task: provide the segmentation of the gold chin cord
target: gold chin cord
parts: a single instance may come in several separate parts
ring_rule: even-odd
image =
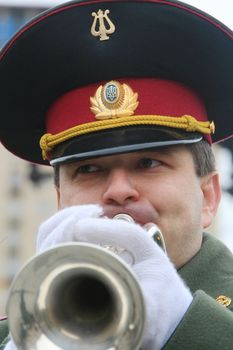
[[[72,243],[58,246],[44,252],[31,259],[18,274],[12,284],[7,305],[10,333],[18,350],[124,350],[139,350],[141,344],[145,323],[145,307],[141,289],[130,267],[117,256],[125,253],[118,247],[107,246],[101,247],[87,243]],[[144,226],[150,236],[166,251],[162,234],[155,224],[149,223]],[[134,222],[133,218],[127,214],[121,213],[113,218]]]

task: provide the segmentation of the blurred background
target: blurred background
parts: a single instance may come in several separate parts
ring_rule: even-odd
[[[22,265],[35,253],[35,239],[39,224],[57,210],[56,195],[53,184],[52,168],[48,167],[39,166],[25,162],[17,158],[4,149],[0,144],[0,176],[1,180],[0,187],[0,220],[1,224],[0,239],[0,316],[5,314],[5,307],[9,286],[13,278]],[[218,146],[214,147],[217,161],[217,165],[220,172],[223,195],[222,201],[216,218],[209,231],[221,240],[233,251],[233,238],[232,234],[233,222],[233,141],[228,140],[225,144],[225,148]],[[46,0],[0,0],[0,47],[3,47],[9,38],[14,34],[17,29],[34,16],[52,6],[57,5],[66,1]],[[217,18],[233,30],[233,2],[229,0],[191,0],[189,1],[183,1],[199,8],[207,12]]]

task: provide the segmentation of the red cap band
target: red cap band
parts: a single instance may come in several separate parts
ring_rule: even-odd
[[[183,115],[190,115],[199,121],[207,121],[208,119],[206,110],[201,98],[190,88],[180,83],[169,80],[148,78],[130,78],[126,79],[119,79],[119,83],[125,83],[130,86],[133,91],[138,93],[138,98],[139,104],[133,115],[161,115],[175,117],[179,117]],[[94,96],[98,87],[106,82],[102,82],[75,89],[65,94],[55,101],[48,111],[46,121],[47,133],[56,134],[78,125],[80,125],[96,121],[95,115],[90,111],[90,97]],[[210,143],[210,135],[204,135]]]

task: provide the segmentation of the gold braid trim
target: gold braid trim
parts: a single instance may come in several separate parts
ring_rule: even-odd
[[[214,133],[215,129],[214,127],[214,123],[208,121],[204,122],[198,121],[193,117],[189,115],[184,115],[180,117],[174,117],[155,115],[139,115],[135,116],[120,117],[109,119],[101,120],[80,125],[73,127],[54,135],[48,133],[43,135],[40,140],[40,146],[42,150],[42,155],[44,160],[48,159],[48,153],[57,145],[74,137],[85,134],[98,131],[125,126],[146,125],[154,125],[163,126],[171,128],[177,128],[182,129],[189,132],[199,132],[203,134],[209,134]]]

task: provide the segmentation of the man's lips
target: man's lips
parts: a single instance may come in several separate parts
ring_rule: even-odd
[[[117,215],[122,214],[126,214],[130,216],[136,223],[142,226],[149,222],[156,222],[157,216],[153,209],[148,206],[141,206],[137,204],[122,207],[116,206],[108,206],[104,207],[104,216],[108,217],[109,218],[113,218]]]

